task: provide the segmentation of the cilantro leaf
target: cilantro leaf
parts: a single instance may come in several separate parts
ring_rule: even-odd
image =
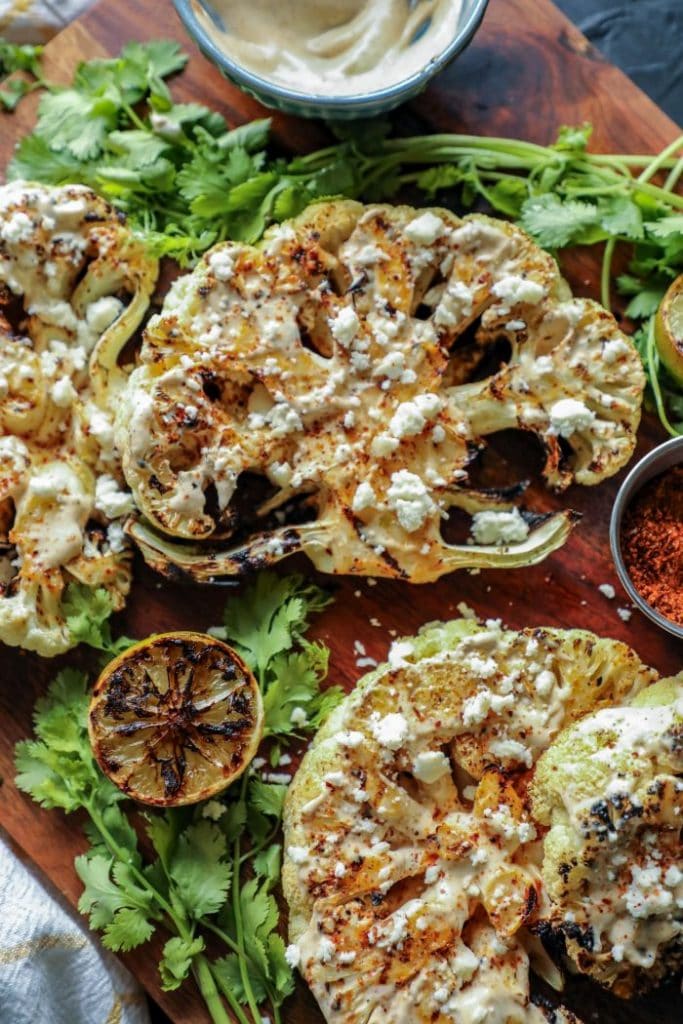
[[[243,983],[239,957],[235,952],[219,959],[212,964],[212,971],[221,990],[230,993],[237,1002],[243,1004],[247,1002],[247,993]],[[252,970],[250,976],[251,989],[255,1000],[258,1004],[262,1004],[267,998],[266,979],[260,974]]]
[[[665,286],[658,287],[644,287],[635,295],[626,308],[625,315],[632,319],[644,319],[654,314],[657,310],[664,295],[666,290]]]
[[[118,105],[112,98],[105,96],[93,98],[75,89],[64,89],[63,91],[45,94],[40,101],[38,133],[49,139],[50,148],[58,151],[67,150],[72,156],[81,160],[93,159],[101,153],[107,136],[117,125]]]
[[[294,646],[301,638],[307,627],[311,615],[324,609],[332,599],[316,585],[308,583],[300,575],[280,576],[267,571],[259,574],[237,599],[227,602],[224,614],[224,635],[239,648],[249,666],[263,672],[272,658]]]
[[[78,905],[79,912],[88,915],[91,928],[105,931],[104,944],[114,950],[130,949],[148,940],[155,930],[155,922],[161,916],[154,907],[151,894],[135,882],[128,866],[100,853],[90,852],[75,859],[76,871],[84,886]],[[126,936],[126,928],[130,926],[130,932]]]
[[[8,166],[7,173],[9,179],[22,179],[40,181],[48,184],[57,185],[76,180],[91,186],[94,179],[94,173],[86,162],[81,161],[68,151],[53,149],[47,139],[34,132],[21,139]]]
[[[602,214],[600,220],[601,227],[611,236],[620,236],[634,241],[642,238],[644,234],[643,218],[639,206],[628,197],[612,197],[601,205]]]
[[[42,77],[40,62],[44,47],[27,44],[15,44],[7,40],[0,38],[0,78],[18,71],[24,71],[31,74],[39,81]]]
[[[188,976],[192,965],[192,960],[205,949],[204,940],[200,937],[189,940],[178,937],[173,937],[165,945],[159,967],[163,991],[175,991]]]
[[[586,230],[598,226],[600,222],[600,214],[596,205],[577,200],[561,200],[554,192],[527,199],[523,206],[520,221],[521,226],[541,245],[551,249],[562,248],[584,237]]]
[[[155,926],[141,910],[129,907],[124,907],[115,914],[112,920],[104,928],[103,942],[104,946],[114,952],[129,951],[149,941],[155,930]]]
[[[170,858],[169,871],[175,891],[188,913],[197,918],[217,912],[224,904],[232,876],[232,865],[226,861],[227,845],[225,837],[218,826],[206,820],[200,820],[190,826],[178,837],[175,850]]]
[[[264,782],[257,778],[253,778],[249,784],[249,804],[266,815],[281,820],[284,802],[288,786]]]
[[[88,704],[87,680],[84,674],[67,668],[59,674],[50,686],[46,695],[37,702],[34,714],[34,722],[37,739],[18,742],[15,749],[16,783],[19,789],[30,794],[35,801],[47,808],[60,808],[69,813],[81,807],[99,784],[98,773],[93,760],[85,724]]]
[[[111,633],[111,626],[108,620],[114,610],[113,598],[105,588],[91,588],[79,583],[71,583],[67,586],[62,602],[62,610],[74,643],[82,643],[104,652],[110,657],[114,657],[136,642],[124,636],[114,640]]]
[[[570,151],[575,154],[582,154],[585,152],[593,131],[592,125],[587,122],[579,126],[562,126],[559,131],[558,136],[553,148],[562,151]]]

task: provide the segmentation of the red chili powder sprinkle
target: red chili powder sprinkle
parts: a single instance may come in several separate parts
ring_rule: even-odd
[[[683,466],[677,466],[648,482],[634,499],[624,515],[621,540],[623,555],[627,570],[637,590],[648,603],[666,618],[683,626]]]

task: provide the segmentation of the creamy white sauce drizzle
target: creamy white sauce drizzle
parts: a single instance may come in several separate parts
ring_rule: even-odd
[[[329,96],[345,96],[374,91],[399,83],[414,75],[444,51],[456,33],[461,11],[461,0],[249,0],[213,0],[213,8],[223,21],[226,31],[221,31],[198,4],[197,12],[205,29],[219,47],[248,70],[277,84],[305,93]]]

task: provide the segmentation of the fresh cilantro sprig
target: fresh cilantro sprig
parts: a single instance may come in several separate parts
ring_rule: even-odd
[[[305,635],[311,615],[322,611],[332,600],[327,593],[298,574],[282,577],[270,572],[263,572],[246,588],[240,600],[226,605],[223,627],[214,627],[211,632],[234,646],[255,674],[262,690],[265,716],[265,736],[275,738],[270,757],[275,761],[282,743],[315,731],[342,698],[343,692],[338,686],[321,691],[320,686],[327,673],[329,650],[322,644],[306,640]]]
[[[0,39],[0,80],[17,72],[24,72],[22,76],[13,79],[0,88],[0,108],[13,112],[22,97],[38,88],[42,88],[47,85],[43,76],[40,60],[44,47],[25,44],[21,45]]]
[[[279,931],[280,915],[273,891],[279,880],[282,856],[279,833],[286,787],[246,773],[222,797],[194,807],[139,814],[131,812],[122,793],[100,771],[92,755],[87,728],[89,694],[86,674],[68,668],[59,674],[34,710],[34,737],[16,745],[17,785],[44,807],[85,813],[88,850],[76,859],[75,867],[84,887],[78,906],[112,951],[128,951],[147,943],[160,928],[169,933],[159,965],[162,987],[170,991],[194,976],[214,1024],[229,1024],[228,1007],[238,1024],[262,1024],[261,1007],[266,1006],[275,1024],[280,1021],[280,1006],[295,984]],[[340,690],[319,691],[328,666],[326,648],[305,638],[311,615],[326,607],[330,597],[298,576],[280,577],[266,573],[229,602],[220,632],[230,637],[253,668],[263,690],[268,734],[279,745],[315,728],[340,697]],[[125,638],[113,640],[108,620],[112,604],[105,591],[72,584],[63,602],[74,637],[112,655],[130,642]],[[210,936],[228,951],[214,959],[206,946]],[[292,723],[291,710],[301,708]],[[148,845],[139,840],[144,830]]]
[[[109,619],[114,611],[114,602],[109,592],[103,587],[92,588],[80,583],[73,583],[67,585],[61,604],[61,608],[74,645],[82,643],[102,652],[104,664],[131,646],[136,641],[125,636],[113,638]]]

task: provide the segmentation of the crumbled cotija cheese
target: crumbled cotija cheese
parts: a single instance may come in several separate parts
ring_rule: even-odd
[[[565,398],[554,403],[550,410],[550,421],[552,430],[561,437],[569,438],[578,431],[590,428],[596,420],[595,413],[582,402],[571,398]]]
[[[398,749],[408,736],[408,725],[407,721],[403,715],[399,713],[391,713],[373,722],[371,726],[373,733],[379,744],[393,750]]]
[[[393,473],[391,479],[391,484],[387,491],[387,500],[389,507],[395,511],[400,524],[409,532],[414,532],[420,528],[435,507],[434,503],[423,481],[417,475],[406,470],[400,470]]]
[[[518,508],[507,511],[486,510],[475,513],[472,520],[471,533],[477,543],[485,545],[502,545],[521,542],[525,540],[530,532],[529,527]]]
[[[404,229],[405,236],[411,241],[421,245],[430,245],[434,243],[439,236],[443,234],[445,227],[443,220],[439,217],[430,211],[425,212],[408,223]]]

